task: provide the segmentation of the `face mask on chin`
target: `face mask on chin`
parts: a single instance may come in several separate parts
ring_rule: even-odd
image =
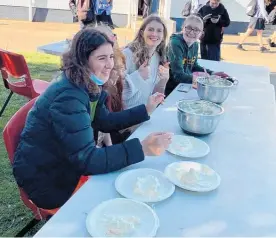
[[[96,85],[101,86],[104,84],[104,81],[97,77],[95,74],[91,73],[90,78],[90,80],[96,84]]]

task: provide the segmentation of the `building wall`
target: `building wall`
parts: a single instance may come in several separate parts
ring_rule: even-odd
[[[57,22],[72,23],[72,16],[68,4],[69,0],[32,0],[33,6],[33,21],[46,21]],[[249,17],[245,13],[246,6],[249,0],[222,0],[229,13],[231,21],[231,25],[226,29],[226,33],[235,34],[245,31],[249,21]],[[0,18],[6,18],[15,19],[28,20],[28,12],[29,0],[0,0]],[[127,25],[128,21],[128,14],[130,7],[130,3],[138,0],[114,0],[114,7],[112,13],[112,17],[115,24],[122,27]],[[178,31],[180,30],[184,20],[181,14],[184,4],[186,0],[160,0],[165,2],[165,8],[166,15],[169,15],[176,23],[176,27]],[[170,5],[170,11],[167,10]]]
[[[38,8],[58,9],[63,10],[69,10],[69,0],[32,0],[33,7]],[[113,12],[119,14],[126,14],[126,7],[129,7],[130,0],[116,0],[115,2],[114,0],[114,5]],[[10,6],[25,7],[29,7],[30,0],[0,0],[0,5],[5,6]]]
[[[42,22],[44,21],[55,22],[72,23],[72,15],[69,9],[69,0],[32,0],[33,8],[33,21]],[[0,18],[14,19],[23,20],[29,20],[29,0],[0,0]],[[119,26],[126,26],[128,21],[128,17],[127,13],[130,6],[130,0],[116,0],[113,7],[112,16],[114,23]]]
[[[221,2],[223,3],[226,8],[229,14],[231,21],[231,25],[227,28],[226,29],[226,33],[233,34],[237,34],[237,33],[245,31],[248,25],[249,19],[249,17],[245,14],[247,5],[250,0],[222,0]],[[176,21],[176,27],[178,32],[180,30],[184,20],[182,15],[181,14],[182,9],[183,11],[184,2],[185,4],[186,0],[171,0],[171,11],[170,15],[173,20]],[[180,2],[182,2],[182,6],[180,8]]]

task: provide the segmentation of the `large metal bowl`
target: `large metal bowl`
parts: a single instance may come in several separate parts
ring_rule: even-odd
[[[197,93],[200,98],[204,100],[220,104],[224,102],[227,98],[231,89],[232,88],[234,84],[231,82],[225,79],[217,78],[218,81],[219,80],[224,83],[218,86],[214,85],[213,85],[209,83],[209,80],[216,80],[216,79],[209,78],[205,77],[198,77],[197,80]]]
[[[177,111],[178,122],[183,131],[188,134],[197,135],[206,135],[211,133],[215,131],[219,122],[224,111],[223,107],[214,103],[202,100],[182,100],[177,102],[178,113]],[[208,108],[214,109],[214,113],[210,114],[198,113],[189,109],[189,105],[198,105],[198,103],[205,103],[207,109],[208,111]]]

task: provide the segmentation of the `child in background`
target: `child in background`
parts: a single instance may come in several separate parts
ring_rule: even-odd
[[[269,0],[257,0],[257,7],[256,7],[254,16],[251,17],[250,20],[247,31],[242,35],[241,36],[237,49],[244,51],[246,51],[245,50],[242,45],[245,41],[253,32],[255,30],[257,31],[258,41],[259,39],[260,52],[267,52],[268,49],[267,48],[263,46],[263,32],[265,28],[265,24],[266,20],[268,23],[268,15],[265,8],[265,3]]]
[[[96,0],[96,15],[97,23],[99,24],[103,23],[107,25],[111,28],[114,29],[114,25],[111,17],[111,13],[113,6],[113,0]]]
[[[224,28],[230,26],[230,19],[227,11],[223,4],[220,3],[220,0],[211,0],[199,10],[199,15],[203,18],[204,24],[204,35],[201,40],[200,49],[201,55],[201,59],[211,60],[216,61],[220,61],[221,55],[221,46],[223,35]]]
[[[276,47],[276,0],[272,0],[267,2],[266,10],[270,17],[274,19],[271,19],[271,27],[272,31],[274,31],[272,35],[267,40],[270,47]]]

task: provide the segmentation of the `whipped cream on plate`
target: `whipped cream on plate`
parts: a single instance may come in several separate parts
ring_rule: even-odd
[[[123,216],[109,215],[105,214],[102,220],[103,223],[106,230],[106,236],[111,237],[120,237],[131,236],[134,232],[137,227],[141,222],[139,218],[135,216]]]
[[[193,186],[207,187],[211,187],[213,183],[215,174],[206,167],[203,166],[201,170],[195,170],[194,168],[190,168],[188,171],[183,168],[179,167],[181,168],[176,169],[177,175],[178,178],[181,183],[186,185]]]
[[[134,193],[151,199],[156,198],[158,198],[159,195],[160,183],[157,177],[156,177],[152,175],[148,175],[143,177],[138,177],[134,187]]]

